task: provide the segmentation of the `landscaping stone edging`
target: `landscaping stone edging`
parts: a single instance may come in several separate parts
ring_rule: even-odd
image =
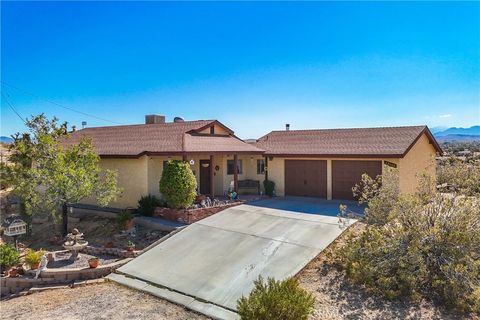
[[[226,205],[214,207],[199,208],[195,209],[174,209],[161,207],[157,207],[154,212],[153,216],[188,224],[191,224],[198,221],[217,213],[225,209],[245,203],[242,201],[237,201]]]
[[[118,256],[123,259],[104,265],[100,265],[96,268],[48,268],[42,271],[38,279],[26,276],[10,277],[4,277],[0,278],[0,295],[4,296],[18,293],[33,287],[37,287],[57,285],[66,285],[78,281],[96,279],[106,276],[118,268],[130,261],[135,257],[143,253],[143,250],[133,251],[129,251],[117,248],[103,248],[87,246],[81,252],[92,255],[107,254]],[[34,271],[27,271],[31,276]]]

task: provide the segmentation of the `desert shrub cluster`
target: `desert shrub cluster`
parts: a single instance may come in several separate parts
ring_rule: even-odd
[[[346,270],[347,277],[353,282],[363,286],[369,291],[391,299],[405,297],[415,300],[425,297],[464,312],[480,312],[480,203],[478,197],[436,194],[431,188],[431,182],[423,180],[418,191],[415,195],[404,195],[393,191],[394,187],[379,188],[377,179],[368,179],[364,177],[362,184],[356,188],[357,193],[363,194],[367,207],[365,220],[367,224],[366,231],[347,240],[347,245],[336,253],[337,262]]]
[[[299,286],[298,282],[295,278],[291,278],[281,281],[270,278],[264,281],[261,277],[254,282],[254,288],[248,297],[243,297],[238,301],[237,310],[242,320],[275,320],[279,319],[288,320],[306,320],[312,314],[315,300],[312,295],[307,292]]]

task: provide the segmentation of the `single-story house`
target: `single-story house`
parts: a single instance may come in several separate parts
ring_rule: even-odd
[[[275,182],[276,195],[310,196],[331,199],[352,199],[352,188],[364,173],[374,176],[381,174],[385,165],[398,168],[401,192],[414,192],[418,182],[418,174],[425,172],[435,177],[435,156],[443,152],[426,126],[378,128],[308,130],[292,130],[274,131],[249,144],[235,136],[232,130],[217,120],[185,121],[178,117],[172,122],[165,122],[165,116],[147,115],[145,124],[86,128],[72,132],[65,145],[77,143],[84,136],[89,137],[101,159],[101,168],[118,170],[118,183],[124,190],[123,195],[111,207],[136,207],[141,196],[151,194],[160,197],[159,184],[165,162],[169,160],[181,160],[189,162],[197,181],[198,193],[216,196],[225,195],[230,188],[238,190],[244,181],[253,181],[263,189],[262,181],[267,178]]]

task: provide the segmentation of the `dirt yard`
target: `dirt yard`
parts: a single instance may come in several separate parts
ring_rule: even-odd
[[[178,320],[199,319],[209,319],[201,315],[189,311],[179,306],[138,291],[132,290],[114,283],[109,282],[101,284],[79,287],[72,289],[59,289],[40,292],[0,302],[0,319],[20,319],[25,320],[30,319],[34,320],[43,319],[55,320],[96,319],[123,319],[127,320],[138,319]]]
[[[347,236],[353,232],[361,232],[362,224],[356,224],[346,232],[329,247],[312,261],[299,273],[298,278],[302,287],[313,294],[316,300],[313,319],[331,320],[362,319],[419,319],[426,320],[443,319],[447,320],[470,319],[480,319],[480,317],[459,315],[454,313],[450,313],[441,306],[435,305],[431,302],[423,300],[417,303],[413,303],[406,301],[389,301],[385,299],[367,294],[362,288],[349,284],[343,272],[329,263],[328,252],[336,244],[340,246],[344,243]]]

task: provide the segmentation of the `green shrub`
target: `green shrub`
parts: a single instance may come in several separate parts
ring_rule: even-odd
[[[19,260],[19,254],[15,247],[13,245],[7,244],[0,244],[0,266],[2,270],[6,270],[13,266],[17,264]]]
[[[315,300],[311,294],[300,288],[297,280],[292,278],[282,281],[277,281],[271,277],[264,283],[262,278],[260,277],[254,282],[255,286],[249,296],[240,298],[237,304],[237,310],[242,320],[275,320],[279,319],[286,320],[306,320],[313,311],[314,304]]]
[[[470,196],[480,196],[480,160],[474,160],[467,162],[462,161],[453,157],[443,161],[441,161],[437,167],[437,184],[443,184],[445,183],[454,187],[458,193]]]
[[[186,208],[192,204],[196,196],[196,191],[197,183],[189,164],[181,161],[168,161],[164,167],[162,176],[160,181],[159,188],[169,207],[175,209]]]
[[[161,203],[159,199],[153,195],[149,195],[147,196],[142,196],[138,202],[138,211],[141,215],[146,216],[152,216],[154,212],[156,207],[160,206]]]
[[[42,257],[45,253],[45,251],[43,250],[36,251],[31,249],[28,249],[26,254],[25,257],[25,262],[31,267],[39,263],[40,263]]]
[[[270,180],[265,180],[263,181],[265,192],[265,194],[271,197],[273,196],[275,187],[275,182]]]
[[[385,224],[374,224],[367,226],[366,231],[358,236],[349,239],[346,246],[336,252],[338,261],[345,269],[347,277],[355,283],[365,286],[370,292],[383,295],[390,299],[405,296],[415,299],[422,297],[435,299],[447,306],[468,312],[480,312],[480,220],[478,199],[461,197],[450,198],[435,194],[427,204],[418,194],[414,196],[401,196],[392,208],[392,214]]]
[[[126,224],[129,220],[133,219],[133,217],[132,213],[128,210],[125,209],[120,212],[117,218],[117,220],[118,224],[121,229],[125,229],[126,228]]]

